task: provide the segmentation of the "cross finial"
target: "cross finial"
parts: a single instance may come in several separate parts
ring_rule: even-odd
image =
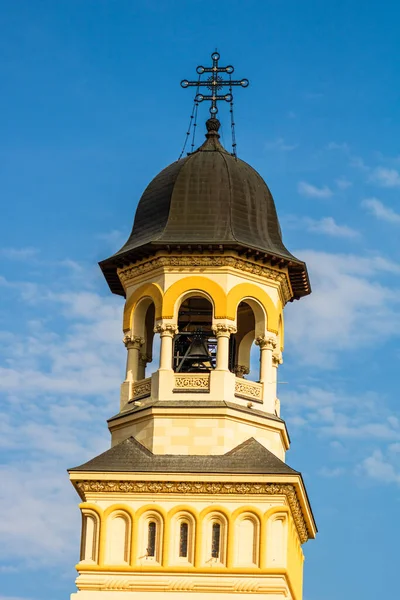
[[[212,67],[197,66],[196,70],[199,75],[198,81],[181,80],[181,86],[185,88],[194,86],[198,87],[207,87],[211,93],[206,95],[197,92],[195,99],[198,103],[206,100],[211,101],[210,112],[211,118],[216,118],[218,111],[217,102],[223,100],[231,103],[233,99],[232,90],[232,86],[248,87],[249,83],[248,79],[236,80],[231,80],[231,75],[234,71],[234,67],[230,65],[225,67],[220,67],[218,63],[221,55],[216,51],[211,55],[212,63]],[[229,93],[225,94],[218,93],[222,88],[229,86]],[[200,80],[202,74],[208,73],[212,74],[204,81]],[[228,80],[223,79],[220,73],[226,73],[230,75]]]

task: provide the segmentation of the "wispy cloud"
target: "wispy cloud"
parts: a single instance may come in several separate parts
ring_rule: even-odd
[[[110,248],[114,250],[120,248],[127,239],[127,234],[119,230],[111,230],[110,232],[102,233],[95,236],[100,240],[105,241]]]
[[[25,261],[37,256],[39,254],[39,250],[37,248],[31,247],[16,248],[12,247],[7,247],[5,248],[0,248],[0,256],[10,260],[21,261]]]
[[[333,141],[328,143],[327,148],[329,150],[338,150],[345,153],[348,153],[350,149],[348,144],[346,143],[348,142],[344,142],[338,143]]]
[[[335,478],[340,476],[344,474],[346,470],[342,467],[335,467],[331,468],[327,467],[324,467],[319,470],[319,474],[324,477],[329,478]]]
[[[400,174],[398,170],[391,168],[377,167],[372,170],[370,177],[370,181],[375,183],[382,187],[389,188],[396,188],[400,187]]]
[[[289,144],[285,142],[284,138],[280,137],[276,139],[266,142],[265,147],[266,149],[271,150],[276,150],[285,152],[287,151],[291,151],[295,150],[298,146],[298,144]]]
[[[327,186],[318,187],[314,185],[304,181],[299,181],[297,187],[297,189],[300,194],[307,197],[314,198],[325,199],[330,197],[333,195],[333,191]]]
[[[308,231],[325,235],[336,237],[352,239],[359,237],[359,232],[346,225],[341,225],[337,224],[333,217],[327,217],[317,220],[309,218],[303,219],[307,227]]]
[[[346,190],[347,189],[353,185],[351,181],[350,181],[345,178],[339,178],[335,180],[335,182],[338,188],[342,190]]]
[[[8,482],[0,496],[0,507],[3,517],[0,523],[0,533],[3,543],[0,549],[0,560],[15,561],[24,567],[38,567],[49,564],[72,564],[79,545],[79,513],[76,507],[77,499],[64,470],[106,449],[110,443],[104,421],[116,411],[115,394],[123,377],[124,349],[121,340],[121,302],[110,296],[106,296],[84,289],[84,279],[92,280],[90,271],[83,280],[79,269],[57,270],[57,282],[51,278],[45,285],[26,283],[31,289],[29,301],[25,300],[23,282],[4,281],[15,305],[25,307],[19,318],[25,318],[23,338],[19,338],[10,330],[0,330],[0,393],[2,404],[0,411],[0,445],[6,457],[11,457],[1,467],[2,478]],[[21,372],[21,360],[25,366]]]
[[[400,313],[395,305],[400,303],[399,292],[394,285],[389,287],[383,283],[382,278],[386,273],[400,275],[400,264],[380,256],[367,257],[355,254],[333,254],[308,250],[300,250],[295,253],[307,262],[314,291],[309,298],[290,307],[287,316],[288,339],[297,353],[298,360],[307,364],[327,368],[336,366],[338,355],[347,349],[352,351],[368,343],[377,336],[382,340],[400,334]]]
[[[364,459],[360,465],[360,472],[377,481],[385,483],[395,483],[400,484],[400,465],[398,460],[397,464],[392,461],[385,455],[381,449],[376,449],[371,455]]]
[[[361,205],[371,214],[377,218],[377,219],[396,224],[400,224],[400,213],[395,212],[392,208],[385,206],[379,199],[375,198],[367,198],[362,201]]]

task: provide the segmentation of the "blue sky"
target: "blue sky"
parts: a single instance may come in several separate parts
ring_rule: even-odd
[[[78,558],[80,521],[77,498],[64,471],[108,447],[105,419],[116,412],[125,359],[121,336],[122,299],[111,296],[96,263],[116,250],[129,233],[137,201],[150,179],[180,154],[191,109],[192,93],[179,87],[180,79],[194,77],[196,64],[206,63],[217,46],[223,63],[235,65],[237,76],[250,78],[250,87],[235,94],[238,155],[256,168],[268,182],[276,201],[286,245],[309,265],[313,295],[286,308],[286,348],[279,395],[292,440],[287,462],[304,473],[320,531],[318,539],[305,545],[305,600],[372,600],[397,594],[400,481],[400,430],[398,404],[400,313],[400,157],[398,3],[370,1],[221,0],[213,5],[198,1],[24,0],[0,2],[0,120],[0,188],[2,211],[0,226],[0,443],[2,450],[0,600],[61,600],[74,590],[74,565]],[[224,144],[230,144],[228,112],[221,110]],[[206,119],[206,108],[201,106],[199,123]]]

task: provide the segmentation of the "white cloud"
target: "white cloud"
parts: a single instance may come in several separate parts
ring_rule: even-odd
[[[368,212],[377,218],[381,220],[386,221],[391,223],[400,224],[400,213],[395,212],[392,208],[385,206],[381,201],[376,198],[368,198],[363,200],[361,204]]]
[[[392,463],[386,458],[381,450],[377,449],[369,456],[363,460],[360,466],[360,472],[377,481],[385,483],[395,483],[400,484],[400,471],[399,466]]]
[[[359,236],[359,232],[346,225],[338,225],[335,221],[333,217],[326,217],[319,220],[315,220],[310,218],[303,219],[309,231],[326,235],[334,237],[349,238],[353,239]]]
[[[24,336],[15,336],[12,331],[0,330],[0,395],[2,402],[0,413],[0,444],[8,464],[2,464],[2,480],[7,482],[0,495],[0,509],[2,513],[0,558],[33,568],[49,564],[74,564],[79,550],[79,499],[68,480],[66,469],[81,463],[110,447],[105,419],[118,412],[118,389],[122,379],[126,352],[121,341],[122,300],[111,296],[103,296],[82,288],[82,281],[93,278],[91,271],[83,278],[79,268],[58,272],[58,278],[41,285],[35,284],[30,289],[29,301],[25,301],[25,285],[3,279],[3,283],[25,310],[18,316],[23,325]]]
[[[287,311],[287,340],[302,362],[327,367],[335,365],[339,353],[361,347],[377,337],[382,341],[386,338],[400,334],[400,313],[396,306],[400,302],[398,290],[383,285],[381,278],[385,273],[400,274],[400,265],[380,256],[365,257],[352,254],[331,254],[309,250],[303,251],[299,250],[294,253],[305,260],[309,268],[313,292],[310,296],[290,306]]]
[[[396,169],[390,168],[381,167],[377,167],[371,172],[370,179],[371,181],[376,183],[382,187],[391,188],[395,188],[400,187],[400,173]]]
[[[298,146],[298,144],[287,144],[284,139],[285,138],[280,137],[276,139],[266,142],[265,147],[267,149],[282,151],[291,151],[295,150]]]
[[[333,194],[332,190],[328,186],[318,187],[313,185],[309,183],[301,180],[298,184],[297,189],[300,194],[307,197],[313,198],[317,198],[322,199],[331,197]]]
[[[335,180],[335,182],[338,188],[342,190],[343,190],[347,189],[353,185],[352,182],[343,177],[344,178],[339,178]]]

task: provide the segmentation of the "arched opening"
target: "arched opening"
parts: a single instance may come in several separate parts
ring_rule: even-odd
[[[178,333],[174,339],[173,366],[174,371],[184,373],[208,372],[215,368],[216,360],[216,353],[217,341],[212,330],[212,320],[213,308],[211,302],[206,298],[197,296],[193,296],[185,299],[180,306],[178,314]]]
[[[139,301],[134,311],[132,322],[132,335],[142,342],[137,355],[137,364],[135,381],[139,381],[145,378],[148,374],[146,371],[147,365],[153,360],[153,345],[155,318],[155,306],[152,298],[146,297]]]
[[[237,333],[232,337],[231,350],[231,369],[237,377],[244,377],[250,375],[252,370],[251,359],[251,349],[255,339],[256,323],[255,315],[253,309],[248,302],[243,301],[239,303],[237,310]]]

